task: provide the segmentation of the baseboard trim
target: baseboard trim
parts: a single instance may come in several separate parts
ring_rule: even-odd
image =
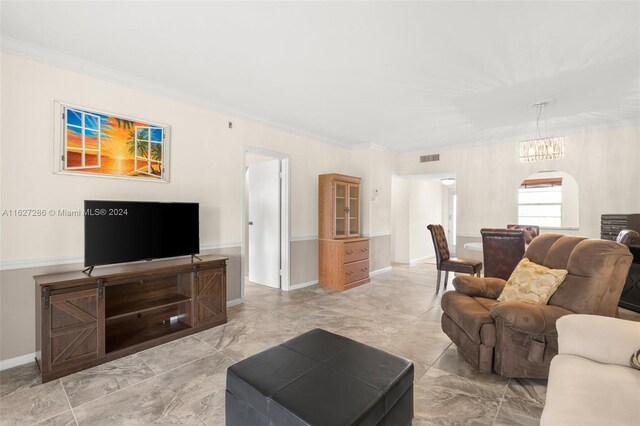
[[[231,307],[244,303],[243,297],[229,301],[227,301],[227,308]]]
[[[370,272],[370,276],[372,276],[380,274],[391,271],[393,267],[389,266],[384,268],[383,268],[373,271]]]
[[[318,284],[319,281],[317,280],[313,280],[311,281],[295,284],[293,284],[289,286],[289,291],[303,288]]]
[[[27,354],[4,360],[0,360],[0,371],[11,368],[30,363],[34,361],[36,354],[35,352],[33,353]]]
[[[436,256],[430,255],[428,256],[424,256],[419,258],[411,259],[409,263],[411,265],[422,262],[426,260],[434,258]]]

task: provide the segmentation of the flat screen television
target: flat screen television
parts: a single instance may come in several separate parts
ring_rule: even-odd
[[[84,220],[85,242],[84,264],[88,267],[101,265],[199,254],[199,203],[116,201],[85,200]]]

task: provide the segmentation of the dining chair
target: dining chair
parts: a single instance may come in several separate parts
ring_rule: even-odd
[[[524,231],[524,241],[525,245],[529,245],[533,239],[540,235],[540,227],[533,225],[527,225],[509,224],[506,229],[520,229]]]
[[[484,268],[484,276],[489,277],[500,278],[507,281],[517,265],[522,259],[525,252],[525,231],[522,229],[486,229],[481,229],[483,250]]]
[[[466,273],[479,276],[482,269],[482,262],[471,259],[457,258],[451,258],[444,229],[440,224],[431,224],[427,227],[431,234],[435,250],[437,267],[437,280],[436,293],[439,292],[441,277],[441,271],[445,271],[444,286],[445,290],[447,286],[448,276],[448,272],[455,272]]]

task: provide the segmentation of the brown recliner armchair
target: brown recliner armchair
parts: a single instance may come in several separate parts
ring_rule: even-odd
[[[453,282],[456,291],[447,292],[442,296],[441,305],[444,312],[441,321],[443,330],[453,341],[462,355],[477,370],[488,373],[494,371],[504,377],[547,378],[550,360],[558,351],[555,321],[565,315],[574,313],[612,316],[616,314],[621,291],[631,263],[632,257],[627,247],[616,242],[553,234],[544,234],[534,239],[523,256],[535,263],[551,268],[568,270],[568,275],[546,305],[542,305],[516,301],[500,302],[496,301],[507,281],[498,278],[456,277]]]

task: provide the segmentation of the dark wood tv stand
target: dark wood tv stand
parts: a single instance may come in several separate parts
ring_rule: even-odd
[[[226,322],[226,258],[218,256],[202,256],[200,261],[192,262],[191,258],[185,258],[121,265],[95,269],[90,277],[79,271],[35,276],[36,290],[36,360],[43,382],[45,382],[222,324]]]

